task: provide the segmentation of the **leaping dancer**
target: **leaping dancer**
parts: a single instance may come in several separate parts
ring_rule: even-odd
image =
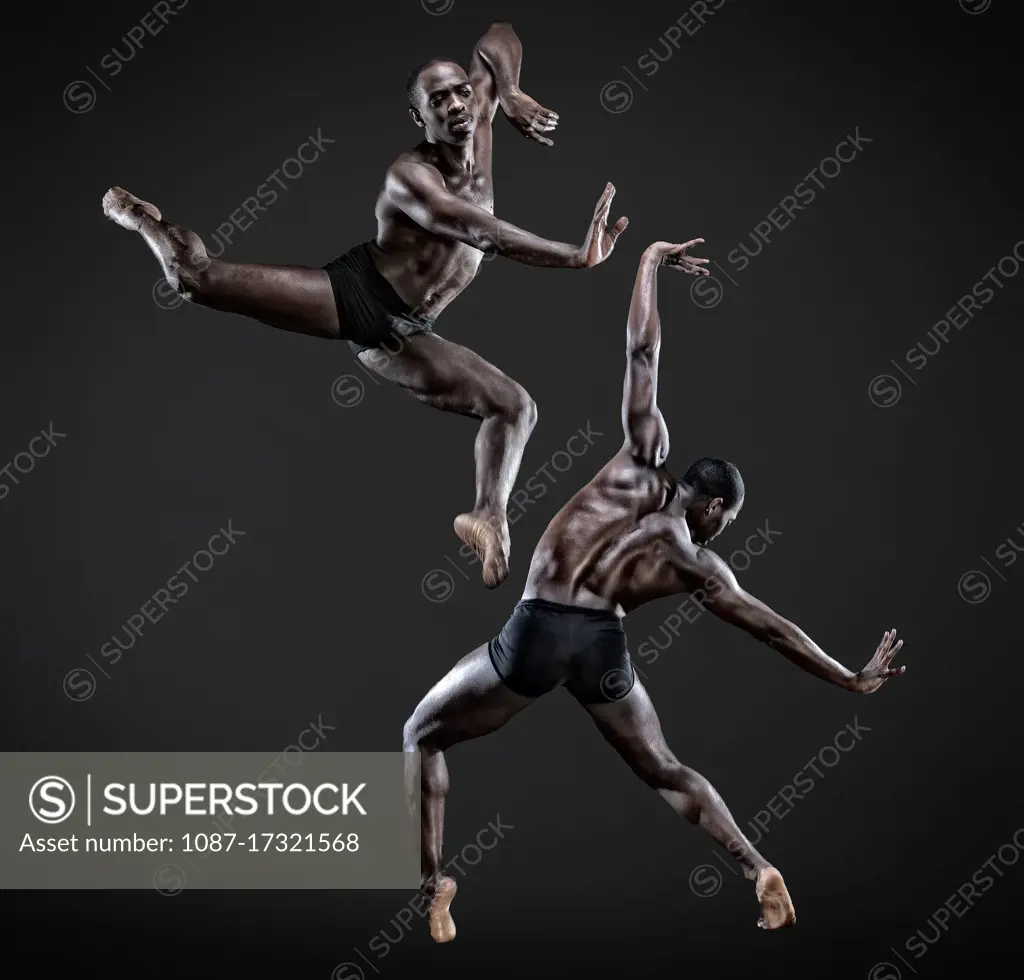
[[[493,589],[507,577],[510,543],[506,510],[526,444],[536,422],[536,406],[525,389],[473,351],[440,337],[433,329],[434,320],[476,277],[484,253],[494,253],[528,265],[575,269],[593,268],[608,258],[629,220],[621,218],[609,228],[609,215],[615,188],[609,183],[599,200],[583,245],[572,245],[541,238],[493,216],[492,123],[499,107],[523,136],[547,146],[560,118],[519,90],[522,47],[510,24],[496,22],[477,44],[468,74],[455,62],[432,60],[414,71],[407,85],[411,119],[424,131],[424,141],[398,157],[390,167],[376,202],[377,235],[321,268],[229,263],[210,258],[198,234],[163,220],[160,209],[115,186],[103,198],[104,213],[119,225],[141,234],[158,259],[168,282],[186,299],[207,307],[250,317],[272,327],[330,339],[347,339],[363,365],[435,408],[481,420],[475,444],[476,492],[474,508],[455,517],[455,532],[481,559],[484,584]]]
[[[618,453],[554,517],[536,547],[523,597],[500,633],[462,659],[422,700],[404,727],[404,750],[420,764],[423,888],[430,898],[429,921],[432,938],[441,943],[456,937],[449,908],[457,886],[442,870],[443,811],[450,782],[444,753],[451,745],[494,732],[541,696],[563,685],[589,713],[597,728],[633,771],[680,815],[702,828],[738,862],[761,904],[760,928],[775,929],[795,923],[795,911],[781,874],[760,855],[738,827],[720,795],[703,776],[678,762],[664,739],[657,714],[630,661],[622,621],[624,615],[657,598],[690,592],[722,619],[745,630],[806,671],[852,692],[872,693],[906,668],[890,666],[902,643],[888,630],[866,666],[854,673],[826,655],[806,634],[741,588],[728,565],[707,545],[740,515],[745,486],[735,465],[716,458],[699,458],[679,480],[664,468],[669,450],[668,428],[656,402],[661,335],[656,288],[658,268],[663,265],[694,275],[707,274],[706,261],[686,254],[702,238],[680,245],[657,242],[643,255],[634,288],[628,322],[622,420],[626,439]],[[705,413],[699,412],[692,425],[699,430]]]

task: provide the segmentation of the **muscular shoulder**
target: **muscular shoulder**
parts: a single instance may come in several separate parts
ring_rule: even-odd
[[[432,179],[440,181],[442,176],[428,157],[417,147],[404,152],[397,157],[388,169],[387,174],[387,179],[415,180]]]
[[[419,199],[437,189],[443,189],[445,184],[440,172],[426,159],[415,150],[410,150],[398,157],[391,165],[386,173],[383,191],[385,197],[394,203],[409,197]]]
[[[640,498],[664,497],[665,491],[673,483],[662,467],[651,465],[632,451],[628,444],[623,446],[596,476],[594,480],[609,490],[621,490]]]
[[[696,544],[686,533],[685,540],[677,539],[674,546],[679,574],[690,590],[701,588],[710,595],[716,595],[736,584],[729,565],[718,554],[706,547]]]

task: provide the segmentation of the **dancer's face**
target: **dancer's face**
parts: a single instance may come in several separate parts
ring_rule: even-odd
[[[686,511],[686,519],[693,541],[699,545],[707,545],[716,538],[738,517],[743,505],[742,500],[731,507],[726,507],[722,498],[718,497],[694,502]]]
[[[410,110],[415,123],[424,128],[430,142],[440,142],[456,145],[463,145],[471,140],[476,127],[478,109],[476,96],[468,77],[462,68],[452,62],[443,62],[429,67],[420,74],[417,107]]]

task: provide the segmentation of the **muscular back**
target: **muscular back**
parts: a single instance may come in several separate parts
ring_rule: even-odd
[[[622,615],[653,599],[677,593],[685,587],[678,573],[680,558],[696,548],[676,504],[678,485],[664,467],[651,467],[637,461],[626,446],[555,515],[535,549],[524,598],[545,598],[553,601],[615,611]]]

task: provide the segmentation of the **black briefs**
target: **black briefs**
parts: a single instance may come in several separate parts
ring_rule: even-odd
[[[398,295],[391,284],[377,269],[370,251],[370,242],[363,242],[323,267],[329,276],[335,298],[342,339],[347,339],[355,354],[367,349],[382,347],[389,339],[396,352],[401,342],[400,338],[414,334],[432,331],[434,319],[417,314]]]
[[[500,634],[489,642],[488,649],[492,665],[509,689],[527,697],[538,697],[562,685],[583,705],[622,700],[632,689],[635,679],[620,618],[613,613],[557,603],[541,599],[530,599],[519,602]]]

